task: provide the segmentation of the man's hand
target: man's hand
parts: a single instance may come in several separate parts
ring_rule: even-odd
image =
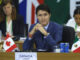
[[[36,31],[36,24],[31,31],[31,32],[28,33],[31,35],[33,35]]]
[[[77,32],[77,35],[80,39],[80,32]]]
[[[38,23],[36,26],[36,30],[39,30],[43,35],[47,36],[49,34],[47,32],[42,25]]]
[[[33,34],[32,35],[38,30],[44,35],[47,36],[49,34],[47,32],[42,25],[38,23],[38,25],[37,23],[29,34]]]

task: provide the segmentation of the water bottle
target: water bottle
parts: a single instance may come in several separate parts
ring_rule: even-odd
[[[65,50],[64,48],[66,54],[67,53],[69,52],[69,43],[65,43]]]
[[[0,29],[0,43],[1,41],[2,35],[2,31]]]
[[[65,45],[65,43],[60,43],[60,52],[62,53],[66,52],[64,51]]]

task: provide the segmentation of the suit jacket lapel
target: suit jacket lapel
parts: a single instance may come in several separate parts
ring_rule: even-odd
[[[50,32],[50,22],[49,25],[47,29],[47,32]]]

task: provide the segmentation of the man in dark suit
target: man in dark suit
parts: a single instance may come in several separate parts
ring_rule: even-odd
[[[24,51],[28,50],[32,50],[33,48],[34,43],[35,43],[37,51],[53,51],[54,47],[58,44],[58,42],[62,40],[62,35],[63,27],[60,25],[54,22],[50,22],[50,18],[51,14],[50,10],[48,6],[44,4],[42,4],[38,6],[36,10],[36,14],[39,22],[35,24],[31,25],[28,36],[23,45],[23,49]]]

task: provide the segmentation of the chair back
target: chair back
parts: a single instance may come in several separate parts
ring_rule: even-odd
[[[63,29],[62,42],[67,43],[69,43],[70,47],[70,49],[72,45],[74,40],[75,40],[75,32],[74,28],[68,26],[64,26]]]

